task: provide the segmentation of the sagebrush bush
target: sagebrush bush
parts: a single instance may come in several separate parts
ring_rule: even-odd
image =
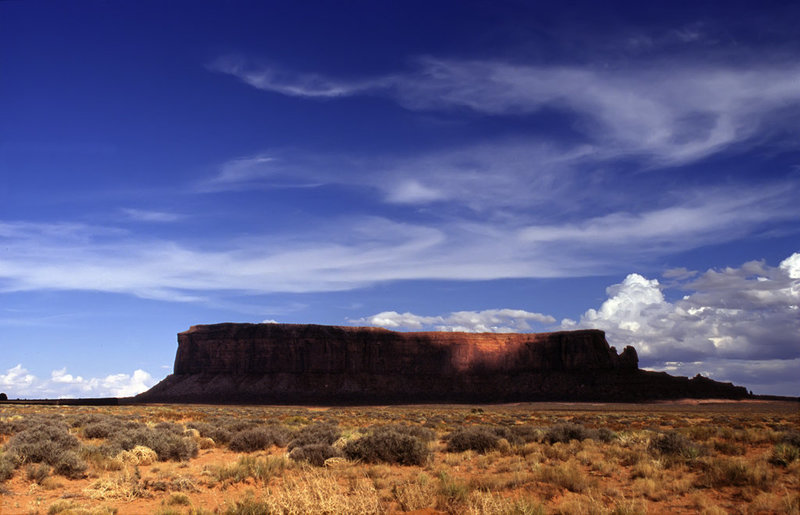
[[[205,422],[194,422],[187,425],[192,429],[196,429],[202,437],[211,438],[216,444],[225,444],[229,443],[234,434],[230,429],[222,425]]]
[[[117,422],[103,420],[105,421],[93,422],[88,424],[83,427],[82,432],[84,437],[93,439],[98,438],[107,438],[114,434],[122,429],[122,425]]]
[[[0,483],[5,481],[9,479],[13,476],[14,471],[16,467],[12,457],[6,454],[0,454]]]
[[[616,440],[618,436],[615,432],[607,428],[601,428],[594,431],[594,435],[592,438],[600,441],[606,443]]]
[[[800,431],[794,430],[790,430],[784,432],[779,439],[779,443],[790,445],[795,447],[800,448]]]
[[[263,425],[263,421],[233,417],[223,417],[217,419],[213,422],[216,426],[224,428],[234,434],[240,431]]]
[[[280,447],[286,446],[290,434],[289,430],[282,426],[272,425],[268,426],[262,426],[245,429],[234,434],[230,440],[229,445],[230,449],[237,452],[252,452],[265,449],[273,445]]]
[[[800,459],[800,447],[784,443],[780,443],[775,445],[771,454],[768,460],[770,463],[777,466],[786,467],[793,462]]]
[[[169,498],[164,503],[169,506],[191,506],[191,501],[189,496],[183,493],[172,493]]]
[[[169,428],[157,429],[141,426],[130,429],[124,430],[114,435],[111,440],[111,445],[119,451],[123,450],[128,451],[137,446],[147,447],[156,452],[159,461],[185,461],[198,455],[198,447],[194,439],[177,434]]]
[[[747,486],[765,490],[772,482],[775,475],[765,464],[754,465],[740,458],[729,459],[725,458],[715,458],[703,463],[704,474],[698,478],[696,482],[698,486],[716,488],[731,486],[743,487]]]
[[[22,425],[19,420],[0,420],[0,435],[12,435],[17,432],[23,429]]]
[[[297,447],[302,447],[317,444],[331,445],[338,440],[341,435],[341,431],[337,425],[330,423],[315,423],[303,427],[297,431],[288,443],[288,448],[290,451]]]
[[[256,500],[250,492],[248,495],[243,498],[236,500],[233,505],[230,505],[225,512],[226,515],[259,515],[272,513],[271,506],[264,501]]]
[[[732,456],[739,455],[743,455],[745,451],[744,447],[733,442],[726,440],[718,440],[714,439],[712,443],[714,450],[722,454]]]
[[[89,465],[74,451],[67,451],[62,454],[54,465],[54,471],[55,473],[71,479],[77,479],[83,477]]]
[[[370,432],[377,433],[384,431],[392,431],[417,438],[425,442],[430,442],[434,440],[436,436],[435,431],[422,426],[403,424],[388,424],[386,425],[377,425],[370,428]]]
[[[593,431],[580,424],[570,423],[569,422],[555,425],[547,429],[544,435],[544,441],[551,444],[557,442],[568,443],[572,440],[582,441],[586,439],[590,439],[597,436]]]
[[[494,428],[486,426],[469,426],[456,429],[444,438],[447,444],[446,450],[449,452],[462,452],[468,450],[473,450],[480,453],[484,453],[497,448],[501,437]]]
[[[420,438],[412,435],[408,432],[404,433],[391,426],[379,428],[367,435],[358,439],[347,442],[342,450],[350,460],[358,460],[370,463],[384,462],[385,463],[405,465],[424,465],[430,455],[426,442]]]
[[[439,486],[437,494],[436,508],[451,513],[459,513],[464,512],[464,505],[467,501],[470,493],[470,489],[468,485],[450,476],[444,471],[439,474]]]
[[[532,425],[525,424],[521,425],[513,426],[509,429],[512,435],[512,439],[509,439],[509,442],[529,443],[539,441],[542,435],[542,430]]]
[[[575,463],[565,463],[552,466],[541,467],[538,472],[538,478],[542,481],[557,485],[573,492],[582,492],[589,488],[593,483]]]
[[[41,414],[36,413],[23,416],[16,416],[0,421],[0,434],[9,435],[13,435],[27,429],[31,429],[40,426],[57,426],[68,430],[63,416],[51,414]]]
[[[303,461],[319,467],[324,466],[326,460],[330,458],[342,456],[342,452],[328,444],[311,444],[301,447],[295,447],[289,454],[289,458],[295,461]]]
[[[162,432],[169,432],[179,436],[185,434],[185,428],[181,425],[175,423],[162,421],[156,424],[153,428],[154,430]]]
[[[44,463],[40,463],[38,464],[29,464],[26,468],[26,476],[28,480],[41,484],[46,478],[50,477],[51,470],[50,466]]]
[[[700,455],[700,449],[685,436],[675,431],[670,431],[658,435],[650,441],[649,450],[665,456],[691,459]]]
[[[31,463],[46,463],[50,465],[55,465],[64,453],[78,449],[80,445],[77,439],[69,433],[66,425],[55,423],[50,424],[38,424],[18,432],[11,437],[6,446],[6,451],[18,464]]]

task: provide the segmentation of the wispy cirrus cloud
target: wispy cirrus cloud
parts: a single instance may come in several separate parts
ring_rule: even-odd
[[[153,223],[170,223],[179,221],[185,218],[182,214],[160,211],[147,210],[132,208],[122,208],[121,211],[126,218],[133,221]]]
[[[222,164],[216,174],[197,182],[194,186],[194,192],[211,193],[225,191],[238,191],[257,188],[303,188],[316,187],[324,184],[325,179],[319,172],[314,163],[304,163],[305,159],[295,155],[291,161],[277,156],[262,153],[252,156],[237,158]]]
[[[313,73],[299,73],[268,66],[255,66],[246,59],[239,56],[230,55],[221,57],[206,65],[210,70],[235,76],[244,82],[256,88],[291,96],[315,98],[332,98],[350,96],[363,93],[368,93],[391,85],[392,80],[383,78],[369,79],[361,81],[345,80],[338,80]]]
[[[495,60],[459,60],[428,57],[417,59],[413,70],[361,80],[342,80],[254,64],[239,57],[226,57],[210,65],[211,70],[232,75],[256,88],[291,96],[331,98],[368,94],[385,96],[412,110],[438,111],[456,108],[465,109],[491,116],[516,116],[536,113],[545,108],[560,109],[575,116],[578,129],[602,147],[607,156],[637,155],[647,158],[656,166],[686,163],[708,156],[735,143],[746,141],[767,129],[765,125],[787,123],[779,117],[782,110],[800,105],[800,67],[793,63],[763,65],[751,63],[737,65],[683,61],[624,64],[607,68],[533,65]]]
[[[617,211],[598,217],[592,217],[576,223],[562,223],[551,225],[531,225],[520,230],[520,238],[530,242],[590,245],[594,246],[645,245],[657,252],[662,252],[665,247],[676,249],[682,245],[695,246],[700,239],[706,243],[735,238],[749,233],[762,224],[795,220],[800,212],[787,195],[787,191],[797,191],[793,186],[782,185],[743,190],[722,188],[709,190],[686,191],[681,202],[669,206],[636,212]]]
[[[589,146],[573,148],[542,142],[506,140],[401,157],[360,158],[356,159],[333,155],[313,156],[285,152],[265,153],[254,156],[234,159],[222,164],[216,174],[197,183],[194,190],[206,193],[264,188],[311,187],[334,184],[345,185],[379,193],[385,203],[411,207],[434,203],[447,203],[480,212],[509,208],[530,208],[532,204],[553,203],[558,196],[569,194],[573,200],[582,193],[577,186],[578,166],[591,160],[596,150]]]
[[[572,226],[564,223],[534,225],[538,212],[479,220],[431,217],[414,222],[397,222],[385,217],[359,216],[318,219],[318,223],[286,234],[268,233],[242,238],[218,236],[212,243],[152,237],[111,227],[77,224],[0,223],[0,241],[4,250],[0,259],[0,291],[80,290],[126,293],[148,298],[201,303],[220,292],[266,293],[350,290],[384,281],[422,279],[478,280],[509,278],[569,277],[620,272],[621,263],[645,262],[669,253],[727,241],[759,232],[765,225],[795,219],[799,213],[791,190],[779,192],[748,189],[706,192],[702,208],[691,198],[688,203],[631,214],[620,212]]]

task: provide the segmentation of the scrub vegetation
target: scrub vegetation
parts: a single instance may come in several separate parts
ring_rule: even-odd
[[[96,407],[0,405],[0,513],[156,513],[163,514],[386,513],[425,510],[429,513],[695,513],[800,513],[800,416],[797,403],[743,401],[646,404],[562,404],[554,403],[484,406],[331,407],[145,406]]]

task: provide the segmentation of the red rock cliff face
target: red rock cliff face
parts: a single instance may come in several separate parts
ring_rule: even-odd
[[[536,334],[522,334],[427,332],[400,333],[378,328],[283,324],[218,324],[197,326],[178,335],[179,345],[175,363],[175,374],[254,374],[277,373],[306,374],[394,374],[452,376],[466,374],[517,373],[531,371],[587,371],[637,368],[636,352],[631,348],[621,357],[608,344],[602,331],[590,330]]]
[[[383,329],[290,324],[220,324],[195,326],[179,334],[174,373],[136,400],[147,402],[330,403],[497,402],[547,400],[587,400],[626,401],[686,397],[716,397],[739,398],[747,395],[745,389],[713,381],[681,378],[639,370],[636,351],[629,346],[620,354],[608,344],[602,331],[588,330],[534,334],[458,333],[436,332],[399,333]]]

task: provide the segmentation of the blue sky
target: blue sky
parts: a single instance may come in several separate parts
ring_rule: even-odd
[[[800,64],[800,8],[794,2],[580,2],[567,7],[519,2],[263,2],[0,1],[0,388],[11,397],[126,395],[144,390],[171,372],[177,333],[194,324],[228,321],[379,325],[398,330],[538,331],[591,327],[604,329],[612,346],[636,346],[642,366],[681,375],[704,374],[764,393],[796,395],[800,363]]]

